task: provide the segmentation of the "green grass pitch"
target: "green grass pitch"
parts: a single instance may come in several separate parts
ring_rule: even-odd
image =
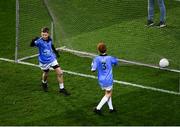
[[[104,93],[99,87],[96,79],[87,78],[64,73],[65,86],[71,93],[71,97],[65,97],[58,94],[58,86],[54,72],[50,72],[49,79],[49,93],[44,93],[40,87],[40,82],[41,72],[39,68],[30,66],[10,63],[0,60],[0,126],[11,125],[70,125],[105,125],[157,125],[180,125],[180,96],[166,93],[142,89],[115,83],[113,93],[113,103],[118,112],[114,114],[109,114],[107,105],[103,107],[103,112],[104,116],[99,116],[93,113],[93,109],[101,99]],[[148,29],[143,25],[146,23],[147,5],[147,1],[143,0],[94,0],[90,1],[86,0],[48,0],[49,6],[56,18],[55,26],[55,44],[79,50],[96,53],[96,45],[99,40],[103,40],[107,43],[108,49],[108,53],[117,57],[146,63],[156,65],[161,57],[165,57],[170,58],[171,68],[179,69],[179,60],[180,56],[179,51],[180,47],[179,43],[180,25],[179,26],[180,18],[180,2],[173,0],[169,0],[165,1],[167,6],[167,23],[168,27],[164,29],[160,29],[152,28]],[[179,86],[180,74],[156,69],[120,63],[120,66],[114,68],[114,79],[142,85],[152,87],[178,92]],[[20,0],[20,4],[24,6],[21,16],[21,37],[20,39],[22,48],[19,53],[23,56],[37,54],[37,50],[31,49],[23,50],[28,47],[32,37],[37,35],[40,27],[45,25],[50,26],[50,20],[46,8],[41,0],[29,0],[27,2]],[[2,36],[0,36],[0,57],[14,59],[15,23],[15,0],[8,0],[6,1],[0,1],[0,32]],[[60,57],[58,60],[62,69],[90,75],[97,75],[90,72],[90,68],[92,59],[81,57],[65,52],[60,52]],[[31,63],[38,64],[37,57],[26,61]],[[29,16],[34,20],[28,22],[27,11],[34,10]],[[156,22],[158,22],[158,9],[156,5]],[[41,16],[40,21],[36,22],[37,17]],[[36,26],[36,28],[31,29],[31,26]],[[33,33],[28,33],[25,28]]]

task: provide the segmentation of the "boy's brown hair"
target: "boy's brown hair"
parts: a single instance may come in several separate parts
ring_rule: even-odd
[[[49,28],[47,27],[43,27],[41,30],[41,32],[45,33],[49,33]]]
[[[97,46],[98,51],[101,53],[105,53],[107,50],[106,46],[102,40],[100,43],[99,41],[99,44]]]

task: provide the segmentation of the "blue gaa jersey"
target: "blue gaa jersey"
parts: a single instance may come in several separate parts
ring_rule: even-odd
[[[56,57],[52,49],[52,39],[50,38],[47,40],[43,40],[43,38],[40,38],[38,39],[34,42],[36,46],[37,48],[38,46],[39,52],[39,56],[38,58],[40,63],[45,64],[47,64],[52,62],[57,59],[56,58]]]
[[[115,58],[111,56],[103,55],[95,57],[92,63],[92,67],[91,71],[93,71],[97,70],[98,72],[98,78],[99,84],[101,87],[105,87],[112,86],[113,84],[113,76],[112,69],[113,65],[117,65],[118,64],[118,60]]]

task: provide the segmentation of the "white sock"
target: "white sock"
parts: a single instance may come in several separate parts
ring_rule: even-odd
[[[64,83],[59,83],[59,87],[60,89],[64,89]]]
[[[104,104],[108,101],[108,97],[104,96],[101,100],[97,107],[95,108],[98,110],[100,110]]]
[[[113,110],[112,100],[111,96],[107,102],[109,107],[109,109]]]
[[[42,83],[47,83],[47,79],[46,81],[42,80]]]

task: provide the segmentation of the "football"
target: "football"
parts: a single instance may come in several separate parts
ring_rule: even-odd
[[[159,62],[159,66],[162,68],[169,66],[169,62],[168,59],[164,58],[162,58]]]

